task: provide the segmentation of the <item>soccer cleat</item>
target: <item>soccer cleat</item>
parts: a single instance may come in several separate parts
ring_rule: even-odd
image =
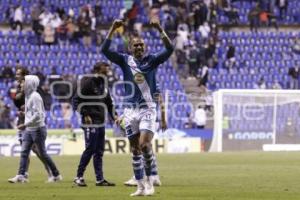
[[[146,176],[145,185],[145,194],[146,196],[150,196],[154,194],[155,190],[154,189],[153,183],[151,177],[151,176],[147,177]]]
[[[104,179],[105,180],[100,181],[96,181],[96,186],[115,186],[115,183],[108,182],[108,181]]]
[[[8,182],[13,183],[27,183],[30,181],[23,175],[16,175],[15,177],[8,179]]]
[[[27,180],[29,177],[29,173],[27,172],[26,171],[24,176]]]
[[[82,177],[76,177],[73,182],[74,182],[74,185],[81,187],[86,187],[87,185]]]
[[[151,176],[153,183],[154,186],[161,186],[162,184],[158,175],[154,175],[152,176]],[[125,186],[137,186],[137,182],[135,178],[135,176],[132,177],[132,178],[125,182],[124,183]]]
[[[50,183],[54,182],[54,180],[53,176],[48,176],[48,181],[47,179],[46,183]]]
[[[61,181],[61,180],[64,178],[60,175],[56,176],[50,176],[48,179],[47,183],[52,183]]]
[[[144,183],[144,181],[143,180],[139,180],[138,182],[137,180],[137,191],[133,193],[130,195],[131,197],[138,196],[146,196],[146,189]]]
[[[132,178],[125,182],[124,183],[125,186],[137,186],[137,179],[136,181],[135,176],[132,177]]]
[[[158,175],[153,175],[155,176],[151,176],[152,180],[154,186],[161,186],[162,184]]]
[[[57,182],[64,180],[63,179],[62,175],[56,175],[58,176],[54,176],[54,181]]]

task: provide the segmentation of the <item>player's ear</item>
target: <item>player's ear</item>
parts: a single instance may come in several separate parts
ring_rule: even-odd
[[[128,50],[131,54],[132,52],[132,45],[131,40],[128,45]]]

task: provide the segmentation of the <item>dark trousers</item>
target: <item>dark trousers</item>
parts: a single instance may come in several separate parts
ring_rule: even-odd
[[[196,62],[189,62],[189,72],[190,76],[196,77],[198,72],[198,63]]]
[[[16,30],[18,26],[20,27],[20,31],[24,30],[23,29],[23,25],[21,21],[15,21],[14,24],[14,29],[12,30]]]
[[[53,176],[57,176],[59,175],[59,171],[57,170],[56,166],[49,155],[47,154],[45,146],[45,141],[47,136],[47,132],[46,127],[41,127],[34,131],[28,131],[27,129],[23,137],[21,154],[19,172],[18,174],[23,175],[25,175],[25,173],[28,167],[28,160],[30,152],[32,148],[32,147],[34,143],[38,151],[42,161],[47,164],[51,170],[53,174]]]
[[[39,21],[40,20],[32,20],[32,30],[36,33],[34,34],[39,34],[41,24],[40,26]]]
[[[290,78],[290,89],[299,89],[299,80],[296,78]]]
[[[77,177],[83,177],[84,172],[91,158],[93,157],[93,163],[96,177],[96,181],[100,181],[104,179],[103,176],[103,162],[102,160],[104,151],[105,141],[105,127],[100,127],[98,128],[83,128],[84,132],[85,142],[85,149],[81,157],[77,172]]]
[[[285,16],[287,12],[287,6],[283,6],[285,7],[279,7],[280,15],[280,19],[284,19]]]
[[[204,129],[206,127],[203,125],[199,126],[198,124],[197,127],[199,129]]]
[[[258,19],[256,18],[252,18],[254,19],[250,19],[250,31],[252,31],[257,32],[258,26]]]

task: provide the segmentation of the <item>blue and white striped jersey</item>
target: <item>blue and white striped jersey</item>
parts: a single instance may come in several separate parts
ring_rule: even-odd
[[[125,54],[121,54],[110,50],[111,40],[107,39],[103,42],[102,50],[103,54],[112,62],[120,66],[122,70],[124,75],[125,87],[125,95],[130,97],[126,99],[126,103],[128,103],[132,106],[143,107],[154,107],[155,103],[154,94],[159,93],[156,80],[156,75],[157,67],[162,63],[166,61],[171,55],[173,51],[173,47],[171,48],[167,48],[156,54],[150,54],[144,57],[140,60],[135,59],[133,56]],[[133,83],[131,85],[126,83],[127,82]]]

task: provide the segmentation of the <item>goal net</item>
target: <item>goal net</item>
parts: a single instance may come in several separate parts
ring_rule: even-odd
[[[211,152],[233,151],[254,150],[262,150],[267,146],[273,146],[298,147],[300,151],[300,109],[300,91],[294,90],[220,90],[215,92],[213,97],[214,101],[214,132],[212,142],[210,149]]]

